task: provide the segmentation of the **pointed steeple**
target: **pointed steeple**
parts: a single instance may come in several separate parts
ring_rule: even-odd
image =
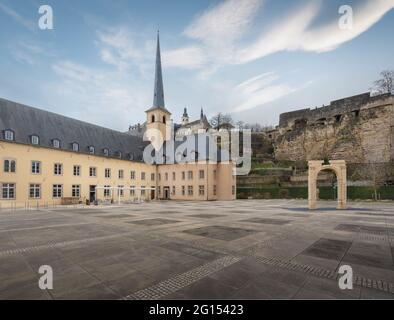
[[[153,107],[156,108],[165,108],[164,95],[163,83],[162,74],[161,58],[160,45],[160,41],[159,32],[158,30],[157,39],[157,45],[156,58],[155,73],[154,94]]]
[[[201,108],[200,119],[203,120],[204,116],[203,108]]]

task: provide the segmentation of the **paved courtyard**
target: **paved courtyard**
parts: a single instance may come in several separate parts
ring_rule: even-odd
[[[316,298],[323,299],[349,299],[394,298],[394,203],[350,203],[350,211],[336,211],[332,202],[320,202],[321,209],[309,213],[306,201],[246,200],[231,202],[157,202],[108,207],[42,209],[38,211],[0,211],[0,299],[269,299],[273,298],[284,299]],[[351,265],[354,273],[354,290],[339,290],[337,271],[340,265]],[[41,291],[38,286],[39,268],[43,265],[51,265],[54,277],[53,290]]]

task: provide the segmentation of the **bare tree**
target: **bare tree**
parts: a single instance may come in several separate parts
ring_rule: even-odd
[[[224,114],[220,112],[218,113],[210,119],[210,124],[211,124],[213,128],[218,129],[225,125],[231,125],[233,124],[233,120],[230,114]]]
[[[375,80],[373,89],[379,94],[389,93],[393,93],[394,95],[394,70],[385,70],[380,73],[381,79]]]
[[[374,192],[374,199],[378,201],[378,192],[380,187],[384,186],[387,180],[390,176],[390,172],[391,168],[389,164],[383,163],[376,163],[370,162],[363,165],[359,170],[359,176],[361,173],[361,178],[369,182]]]

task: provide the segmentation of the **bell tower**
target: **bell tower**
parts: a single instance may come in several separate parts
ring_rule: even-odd
[[[157,44],[156,59],[155,72],[154,93],[153,106],[146,111],[147,119],[147,125],[146,136],[156,150],[159,150],[162,146],[163,142],[171,139],[171,113],[165,108],[164,95],[163,81],[162,76],[161,55],[160,50],[160,43],[159,32],[157,38]]]

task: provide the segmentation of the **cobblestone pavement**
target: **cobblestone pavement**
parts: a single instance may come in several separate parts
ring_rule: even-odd
[[[334,202],[322,202],[318,210],[309,212],[305,201],[249,200],[230,202],[156,202],[107,207],[63,207],[30,211],[0,211],[0,299],[273,299],[394,299],[394,203],[350,203],[348,211],[336,211]],[[338,285],[340,265],[350,265],[353,269],[354,290],[341,290]],[[52,266],[54,278],[52,290],[41,290],[37,284],[41,275],[37,272],[42,265]]]

